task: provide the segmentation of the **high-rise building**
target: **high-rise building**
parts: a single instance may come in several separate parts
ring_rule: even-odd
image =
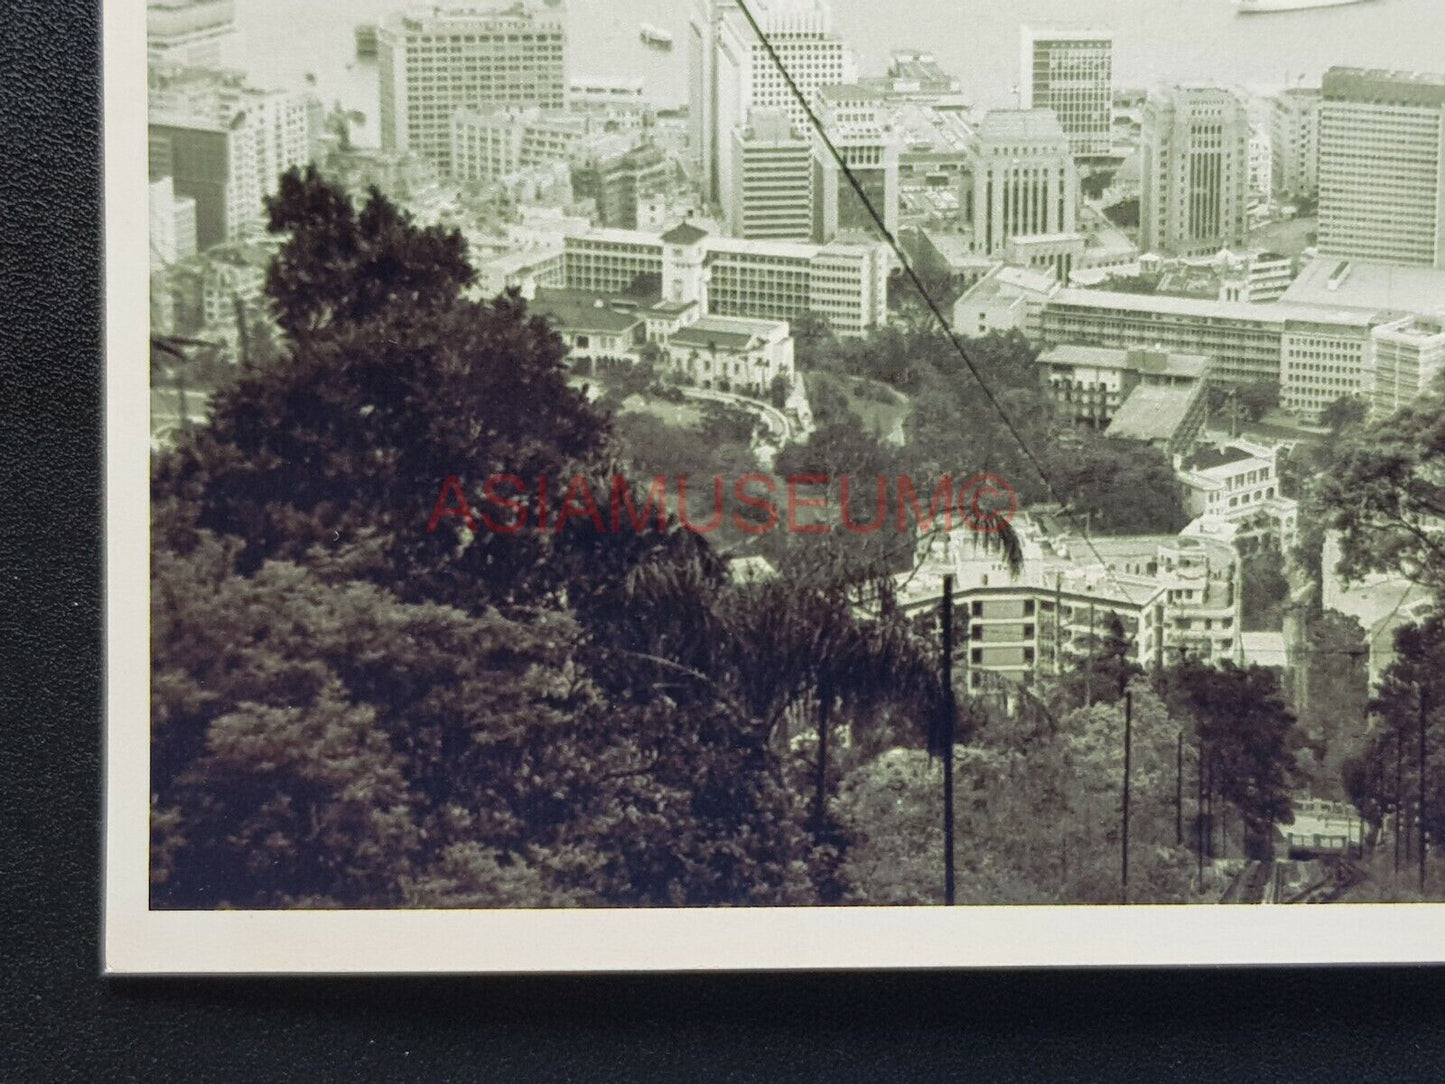
[[[728,0],[705,0],[693,19],[692,33],[694,57],[692,100],[696,110],[695,136],[699,143],[704,195],[708,200],[721,205],[732,170],[733,132],[756,109],[782,109],[801,132],[809,126],[806,111],[741,11]],[[831,12],[825,0],[760,0],[749,7],[783,67],[807,99],[818,87],[852,82],[853,68],[851,53],[831,29]]]
[[[733,130],[732,172],[729,196],[724,200],[726,229],[736,237],[755,239],[808,240],[812,235],[812,149],[810,141],[793,126],[786,112],[780,110],[753,110],[747,123]]]
[[[636,229],[639,200],[665,191],[671,173],[670,162],[656,146],[644,144],[619,153],[596,157],[574,167],[572,171],[573,196],[578,199],[592,199],[596,207],[598,220],[602,226],[629,229]]]
[[[305,95],[281,90],[262,90],[248,85],[242,73],[200,69],[177,69],[153,73],[150,90],[149,160],[151,180],[171,176],[176,195],[194,199],[196,248],[203,250],[221,242],[241,240],[261,229],[264,197],[277,191],[280,175],[291,167],[306,165],[312,158],[311,108]]]
[[[1372,334],[1372,352],[1361,388],[1372,418],[1385,417],[1407,405],[1428,389],[1445,367],[1445,317],[1411,317],[1376,327]]]
[[[1334,67],[1323,79],[1319,145],[1319,250],[1325,254],[1370,258],[1402,264],[1445,267],[1445,76]]]
[[[636,145],[637,134],[606,132],[603,120],[586,114],[533,107],[494,106],[478,108],[461,107],[452,117],[451,173],[455,179],[476,182],[492,182],[520,170],[603,155],[621,153]]]
[[[1275,192],[1299,196],[1312,197],[1317,193],[1321,94],[1319,88],[1297,87],[1284,90],[1270,99],[1270,141],[1272,186]]]
[[[1108,156],[1112,145],[1112,106],[1113,102],[1112,67],[1114,36],[1111,30],[1086,29],[1072,30],[1023,27],[1022,34],[1019,102],[1022,109],[1053,109],[1068,137],[1074,157]]]
[[[234,0],[147,0],[147,56],[150,63],[163,66],[224,68],[237,66],[241,61]]]
[[[1246,228],[1246,203],[1249,181],[1250,124],[1245,103],[1233,92],[1219,87],[1175,87],[1149,96],[1144,110],[1140,146],[1141,165],[1140,250],[1175,255],[1203,255],[1243,244]]]
[[[452,120],[457,108],[509,105],[562,109],[566,99],[564,14],[517,4],[504,10],[438,6],[427,10],[403,12],[384,19],[378,28],[378,68],[380,131],[383,150],[418,154],[450,172]]]
[[[1079,182],[1068,139],[1054,113],[1048,109],[990,111],[978,126],[968,171],[960,185],[960,215],[976,253],[990,256],[1001,255],[1022,239],[1076,239]],[[1068,267],[1057,267],[1061,281],[1067,281]]]
[[[844,160],[863,196],[853,187],[819,133],[813,133],[812,191],[813,195],[813,239],[821,243],[832,239],[842,232],[861,232],[877,237],[877,225],[869,206],[882,218],[888,234],[896,236],[898,225],[899,187],[899,146],[883,103],[874,93],[854,85],[823,86],[814,91],[814,110],[828,139]]]
[[[196,254],[196,204],[194,198],[175,195],[173,178],[167,175],[151,181],[149,188],[149,239],[151,264],[155,268],[165,268]]]
[[[1249,182],[1249,192],[1268,196],[1273,190],[1273,159],[1270,130],[1267,124],[1259,123],[1251,126],[1248,148],[1249,163],[1248,168]]]

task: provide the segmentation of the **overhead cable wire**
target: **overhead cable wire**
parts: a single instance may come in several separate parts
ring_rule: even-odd
[[[920,279],[902,246],[888,229],[884,218],[825,129],[807,98],[782,61],[774,45],[762,29],[746,0],[735,0],[739,9],[804,112],[813,131],[825,147],[859,199],[915,289],[974,378],[983,394],[1043,483],[1053,501],[1062,508],[1067,505],[1039,458],[1030,447]],[[1105,574],[1126,601],[1133,597],[1121,584],[1085,529],[1082,533],[1083,540],[1104,570]]]

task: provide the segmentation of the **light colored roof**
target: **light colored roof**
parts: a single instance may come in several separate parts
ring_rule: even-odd
[[[1374,316],[1360,310],[1278,302],[1261,303],[1239,302],[1073,288],[1062,288],[1052,297],[1051,304],[1209,318],[1242,320],[1254,323],[1274,323],[1282,326],[1288,320],[1368,327]]]
[[[1445,269],[1414,267],[1332,256],[1320,256],[1306,264],[1281,298],[1285,303],[1319,305],[1368,310],[1390,310],[1423,314],[1445,311]]]
[[[1054,111],[1050,109],[1009,109],[1005,110],[992,110],[985,115],[978,129],[979,135],[985,142],[1014,141],[1068,141]]]
[[[1133,390],[1117,410],[1105,436],[1148,441],[1174,439],[1199,396],[1203,394],[1203,386],[1197,385],[1178,387],[1140,385]]]
[[[1283,631],[1240,632],[1241,650],[1245,664],[1255,664],[1268,667],[1286,667],[1289,662]]]

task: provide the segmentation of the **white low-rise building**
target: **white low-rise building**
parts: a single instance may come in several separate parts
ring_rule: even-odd
[[[673,332],[662,347],[669,369],[687,384],[767,398],[774,380],[781,377],[791,386],[794,373],[794,344],[787,322],[729,317],[704,316]]]
[[[1023,569],[1014,577],[1000,556],[968,525],[924,535],[915,569],[898,577],[898,599],[905,612],[922,615],[939,606],[943,574],[954,575],[954,603],[967,612],[965,643],[969,686],[980,687],[989,673],[1027,684],[1073,670],[1114,634],[1128,643],[1127,657],[1147,670],[1189,658],[1206,661],[1239,659],[1241,605],[1238,555],[1231,545],[1207,538],[1160,536],[1095,538],[1090,542],[1068,533],[1051,532],[1024,513],[1012,520],[1023,550]]]
[[[1176,474],[1181,486],[1186,510],[1196,519],[1185,531],[1194,537],[1217,537],[1242,548],[1271,535],[1285,550],[1293,545],[1297,532],[1298,503],[1281,495],[1279,488],[1279,449],[1239,439],[1225,445],[1202,447],[1177,461]]]

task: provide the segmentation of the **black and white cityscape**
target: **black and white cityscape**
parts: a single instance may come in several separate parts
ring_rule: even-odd
[[[1257,904],[1445,902],[1445,8],[1434,0],[965,0],[434,0],[148,0],[151,545],[151,909],[546,908],[1003,904]]]

